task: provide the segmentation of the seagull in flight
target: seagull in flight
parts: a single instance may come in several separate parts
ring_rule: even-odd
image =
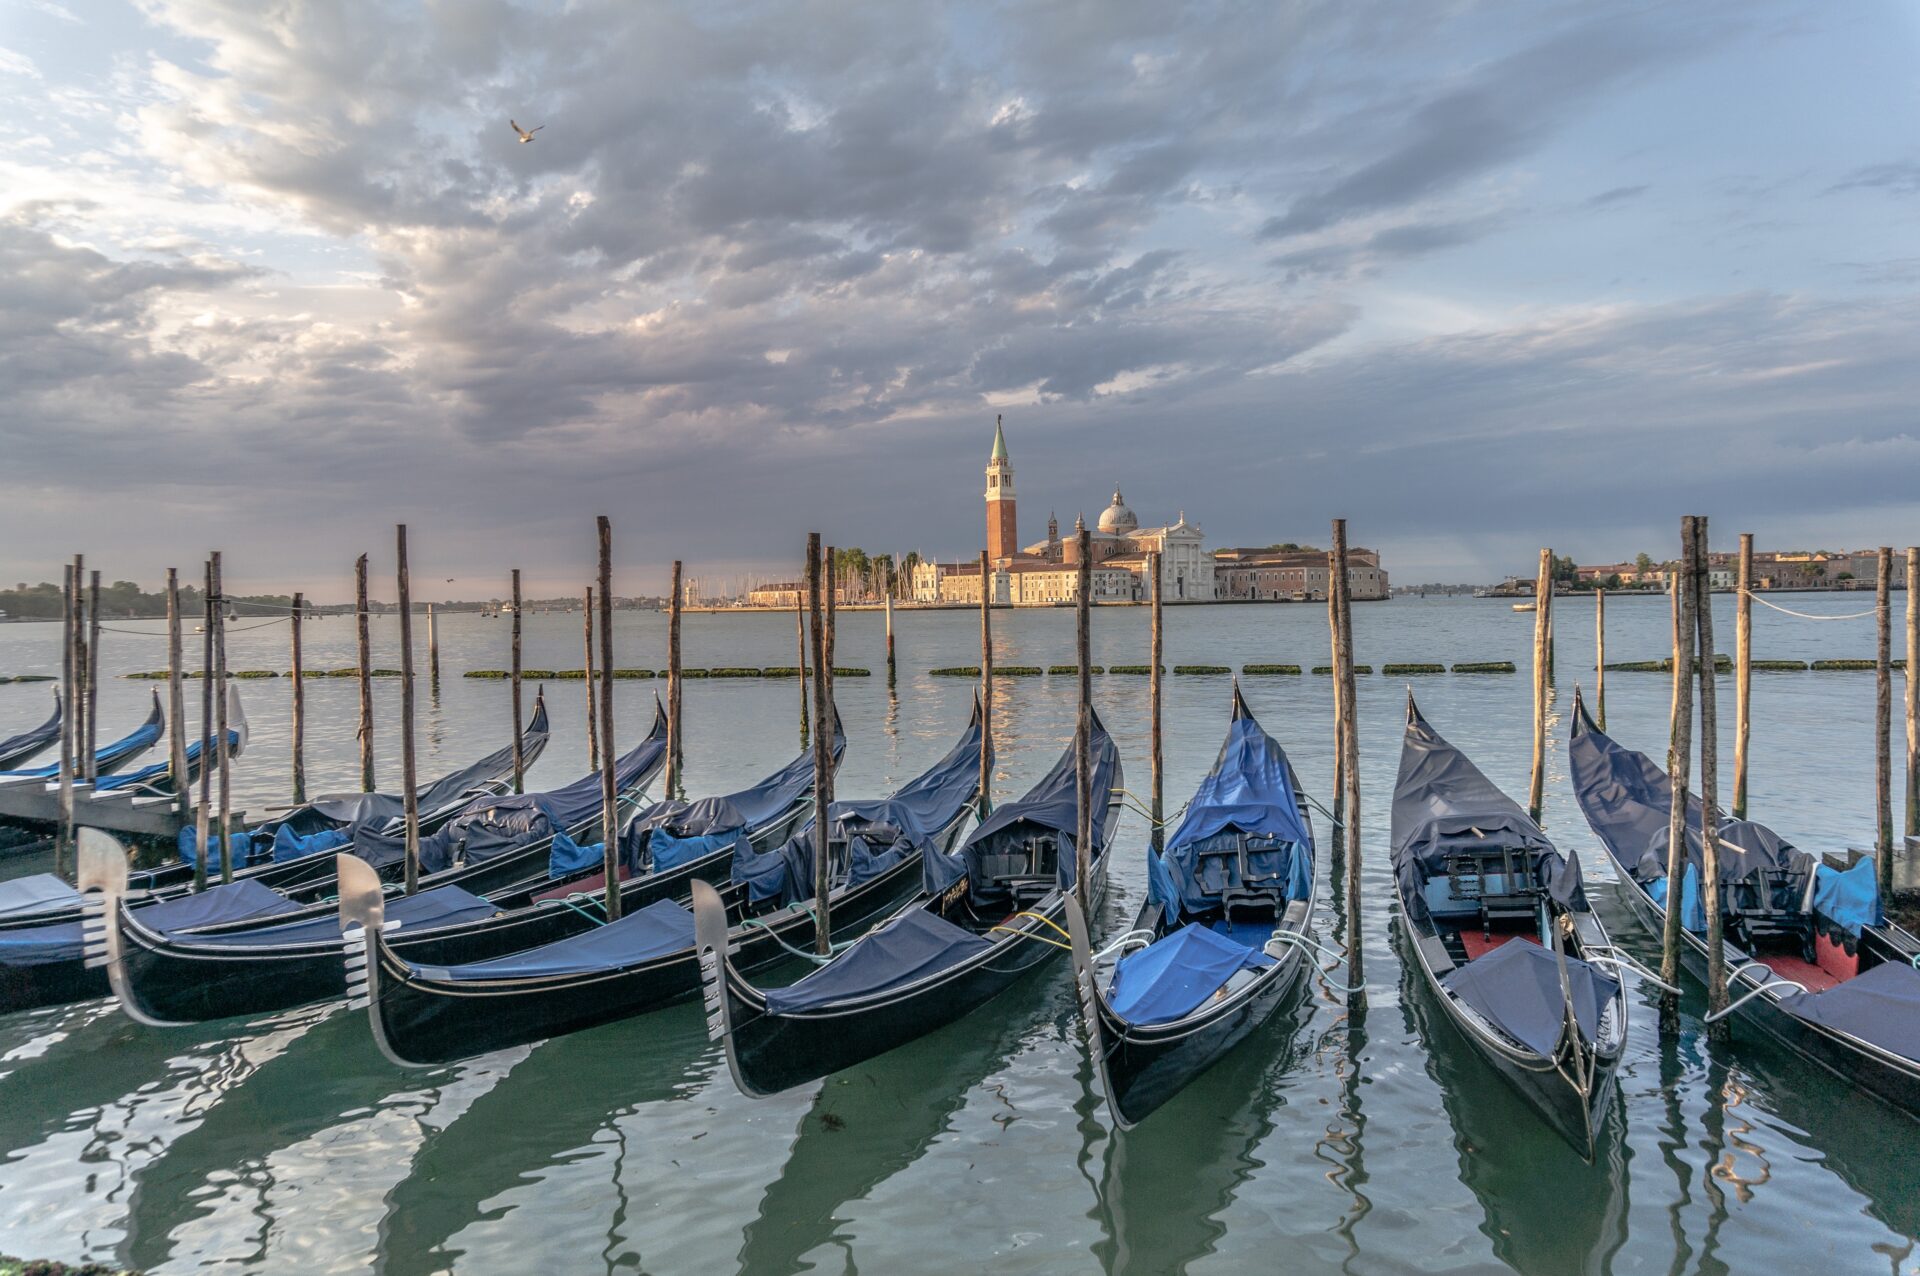
[[[535,141],[534,135],[545,127],[544,125],[538,126],[530,130],[523,128],[510,118],[510,125],[518,136],[519,141],[523,144]]]

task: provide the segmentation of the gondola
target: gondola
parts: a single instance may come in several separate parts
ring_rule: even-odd
[[[38,726],[0,742],[0,772],[14,768],[54,745],[59,740],[63,711],[60,692],[55,689],[53,711],[50,717]]]
[[[756,988],[732,953],[735,939],[722,898],[708,887],[694,890],[695,927],[711,1036],[723,1042],[737,1087],[752,1097],[769,1096],[862,1062],[960,1018],[1066,947],[1065,894],[1075,887],[1076,759],[1070,746],[1046,776],[1020,800],[1000,806],[953,855],[928,856],[927,889],[874,930],[795,983],[783,988]],[[1115,745],[1096,716],[1091,718],[1092,796],[1097,804],[1086,890],[1096,909],[1104,890],[1106,848],[1121,808],[1122,769]]]
[[[1309,960],[1307,934],[1315,890],[1315,849],[1311,825],[1287,756],[1253,717],[1236,684],[1227,739],[1162,852],[1147,851],[1149,893],[1131,929],[1095,956],[1085,917],[1072,895],[1066,903],[1074,969],[1089,1049],[1115,1122],[1124,1130],[1137,1124],[1259,1026],[1302,987]]]
[[[87,939],[104,952],[104,925],[96,925],[89,937],[81,928],[83,910],[102,922],[100,891],[112,883],[125,893],[117,908],[136,912],[178,902],[182,906],[150,915],[147,924],[171,933],[214,927],[237,929],[333,916],[334,857],[322,854],[235,869],[232,882],[194,893],[191,868],[176,864],[130,873],[120,866],[94,881],[83,862],[79,891],[49,874],[0,883],[0,1014],[112,995],[102,955],[87,965]],[[475,893],[544,879],[549,834],[483,863],[449,865],[422,878],[423,888],[455,884]],[[619,779],[643,786],[665,762],[665,716],[658,708],[650,735],[619,762]],[[229,746],[237,751],[246,741],[246,724],[236,695],[231,692]],[[523,800],[480,796],[467,802],[452,815],[454,820],[485,815],[489,803]],[[397,879],[404,870],[404,854],[392,853],[382,857],[382,874]],[[187,750],[190,775],[197,774],[202,758],[211,754],[198,740]],[[598,827],[598,773],[590,813],[574,831]],[[545,716],[537,711],[525,742],[531,742],[535,725],[545,735]],[[574,803],[553,808],[563,816],[578,809]],[[585,784],[581,781],[555,793],[567,794]],[[188,899],[216,901],[196,906],[180,902]],[[370,832],[364,825],[354,831],[357,838]]]
[[[139,726],[122,738],[100,747],[95,754],[95,775],[101,778],[110,777],[121,767],[152,748],[164,733],[164,721],[159,696],[155,691],[148,716]],[[35,768],[19,770],[0,770],[0,785],[47,783],[59,780],[60,766],[56,763]],[[57,734],[59,713],[57,708],[53,724]],[[116,787],[108,784],[94,786],[103,790]],[[75,765],[76,783],[81,768]],[[0,745],[1,751],[8,745]]]
[[[1731,1008],[1737,1019],[1909,1114],[1920,1113],[1920,939],[1881,916],[1873,858],[1816,857],[1797,850],[1764,824],[1726,818],[1714,811],[1720,850],[1716,897],[1723,924],[1723,959]],[[1663,935],[1669,893],[1666,877],[1672,790],[1665,769],[1602,733],[1576,698],[1569,755],[1576,796],[1589,823],[1616,864],[1626,897],[1635,914],[1655,936]],[[1681,904],[1681,965],[1704,984],[1708,957],[1701,846],[1702,804],[1690,795]]]
[[[1425,721],[1409,695],[1406,728],[1392,808],[1392,858],[1404,937],[1429,993],[1477,1054],[1588,1160],[1617,1089],[1616,1074],[1629,1024],[1620,957],[1585,897],[1578,858],[1555,848],[1538,825]]]
[[[353,973],[381,1050],[400,1065],[439,1063],[614,1022],[690,998],[701,987],[692,913],[674,897],[719,881],[733,939],[750,969],[788,963],[814,935],[813,840],[809,829],[764,853],[735,831],[728,860],[692,874],[676,874],[677,890],[667,895],[644,874],[633,879],[646,893],[622,887],[622,915],[617,921],[555,899],[474,927],[454,946],[384,934],[387,907],[361,865],[343,857],[340,912]],[[965,736],[936,766],[883,801],[834,803],[829,809],[833,885],[828,896],[833,934],[859,935],[922,885],[923,860],[946,852],[959,835],[977,793],[982,730],[978,708]]]
[[[131,909],[123,896],[126,856],[116,842],[96,837],[82,853],[81,888],[100,891],[104,901],[88,941],[88,959],[106,966],[113,992],[130,1018],[150,1026],[168,1026],[264,1012],[343,995],[347,988],[339,957],[338,905],[334,900],[297,898],[253,878]],[[464,874],[471,883],[496,860],[425,877],[417,894],[396,896],[388,905],[389,919],[448,950],[481,942],[468,933],[501,917],[503,910],[528,907],[534,889],[549,883],[544,869],[532,880],[519,870],[486,895],[451,879]],[[597,809],[572,827],[584,837],[599,821]],[[566,837],[565,830],[528,838],[545,846]],[[380,873],[356,858],[352,861],[378,880]],[[338,864],[328,856],[328,880],[333,881]],[[218,916],[204,915],[217,902]]]

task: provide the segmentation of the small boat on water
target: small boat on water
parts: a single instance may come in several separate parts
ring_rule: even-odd
[[[728,913],[719,893],[701,883],[694,888],[693,909],[710,1035],[724,1042],[731,1073],[740,1089],[749,1096],[767,1097],[875,1057],[963,1017],[1069,946],[1065,922],[1067,893],[1083,888],[1096,906],[1104,892],[1107,846],[1121,809],[1122,770],[1116,746],[1096,717],[1090,714],[1093,811],[1089,883],[1074,882],[1078,816],[1075,751],[1070,745],[1046,776],[1020,800],[1000,806],[952,854],[927,854],[925,888],[885,922],[788,987],[757,988],[733,957]]]
[[[1148,850],[1148,897],[1131,929],[1097,954],[1092,953],[1086,920],[1073,895],[1066,901],[1075,975],[1085,1020],[1088,1046],[1114,1119],[1124,1129],[1138,1123],[1262,1024],[1302,987],[1309,960],[1307,938],[1315,886],[1315,849],[1311,825],[1288,758],[1250,713],[1236,684],[1227,739],[1161,854]]]
[[[1713,811],[1720,849],[1715,904],[1721,909],[1729,1010],[1742,1022],[1913,1116],[1920,1113],[1920,938],[1882,916],[1873,857],[1811,856],[1757,821],[1728,819]],[[1657,936],[1662,935],[1671,893],[1666,877],[1673,789],[1665,769],[1601,732],[1576,696],[1569,755],[1575,793],[1589,823],[1615,862],[1632,911]],[[1699,796],[1690,794],[1681,891],[1681,965],[1704,984],[1708,957],[1701,835],[1703,812]]]
[[[56,689],[54,693],[54,704],[51,716],[39,725],[5,740],[0,740],[0,772],[16,767],[57,743],[60,735],[63,709],[60,692]]]
[[[1514,612],[1527,613],[1535,612],[1537,609],[1537,603],[1533,602],[1526,602],[1524,603],[1514,603],[1511,608]]]
[[[96,777],[108,778],[121,767],[152,748],[164,733],[164,720],[157,690],[153,695],[149,714],[132,732],[99,748],[94,756]],[[0,771],[0,787],[42,785],[59,780],[60,766],[56,763],[30,769]],[[30,736],[51,726],[57,740],[59,730],[60,710],[57,704],[53,718]],[[7,814],[5,805],[0,802],[0,818]],[[7,749],[13,742],[0,743],[0,751]],[[39,750],[37,746],[28,750],[28,756]],[[77,782],[81,767],[75,766]]]
[[[703,839],[721,850],[684,863],[670,858],[690,849],[672,844],[662,823],[645,820],[629,843],[655,870],[621,887],[622,916],[609,922],[599,899],[544,897],[534,907],[471,926],[454,935],[384,933],[386,903],[355,862],[343,856],[340,916],[357,987],[381,1050],[398,1065],[432,1064],[562,1035],[636,1016],[693,997],[701,986],[693,915],[682,902],[688,890],[713,889],[724,907],[736,960],[748,970],[791,964],[815,934],[814,839],[810,820],[782,844],[756,844],[726,819],[721,829]],[[829,809],[829,913],[833,934],[860,935],[921,885],[923,856],[948,851],[969,815],[978,789],[983,722],[977,706],[970,727],[946,757],[885,800],[832,803]],[[794,769],[769,781],[811,798],[811,759],[803,755]],[[701,804],[735,811],[752,801],[752,791]]]
[[[1477,1055],[1590,1160],[1598,1132],[1617,1090],[1615,1077],[1629,1026],[1622,971],[1626,963],[1585,898],[1578,858],[1554,847],[1536,822],[1425,721],[1411,696],[1392,810],[1391,839],[1400,926],[1428,991]]]

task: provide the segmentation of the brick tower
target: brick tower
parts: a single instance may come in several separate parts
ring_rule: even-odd
[[[990,561],[997,564],[1009,561],[1018,553],[1015,492],[1013,485],[1013,474],[1005,442],[1001,419],[996,416],[996,431],[989,464],[986,470],[986,547]]]

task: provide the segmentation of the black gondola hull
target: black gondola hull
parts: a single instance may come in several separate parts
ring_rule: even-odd
[[[694,997],[700,990],[700,966],[694,945],[634,966],[586,974],[480,983],[437,981],[421,976],[383,942],[372,1014],[384,1050],[399,1063],[436,1064],[575,1032],[646,1013]],[[833,897],[830,912],[834,939],[853,939],[887,917],[920,887],[920,859],[913,855],[875,878]],[[764,971],[800,961],[786,945],[803,949],[813,939],[814,925],[809,914],[800,911],[772,923],[736,931],[741,960],[749,970]]]

